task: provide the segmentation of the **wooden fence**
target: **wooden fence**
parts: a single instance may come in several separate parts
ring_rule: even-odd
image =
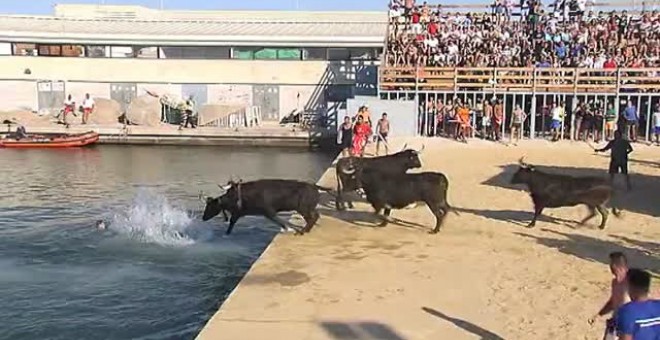
[[[475,91],[492,92],[561,93],[573,94],[639,92],[660,92],[660,68],[628,68],[606,69],[566,68],[476,68],[406,67],[395,67],[381,66],[379,70],[379,86],[381,91]]]

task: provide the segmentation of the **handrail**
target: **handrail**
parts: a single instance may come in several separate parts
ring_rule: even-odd
[[[455,91],[474,89],[485,90],[509,91],[552,92],[582,93],[605,92],[617,92],[621,89],[650,90],[657,91],[660,87],[660,68],[622,68],[614,69],[568,68],[509,67],[496,68],[478,67],[399,67],[390,67],[385,65],[381,67],[379,74],[379,87],[383,90],[399,89],[408,91],[415,90],[453,89]]]

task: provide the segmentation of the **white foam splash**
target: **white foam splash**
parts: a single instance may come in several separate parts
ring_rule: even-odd
[[[132,204],[127,211],[123,212],[117,213],[112,217],[110,227],[111,230],[134,240],[141,242],[172,246],[183,246],[195,243],[196,242],[184,233],[185,229],[193,222],[193,218],[185,210],[172,206],[165,197],[147,189],[139,189],[135,198]]]

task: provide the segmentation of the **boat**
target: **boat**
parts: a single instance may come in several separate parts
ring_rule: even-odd
[[[93,131],[79,134],[55,135],[50,136],[44,135],[29,135],[28,138],[23,138],[18,140],[10,136],[0,139],[0,148],[62,148],[81,147],[91,145],[95,143],[99,140],[99,134]]]

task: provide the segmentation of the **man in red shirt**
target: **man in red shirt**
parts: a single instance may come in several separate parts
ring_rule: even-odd
[[[606,69],[613,69],[617,68],[617,65],[613,57],[611,57],[604,63],[603,67]]]
[[[438,32],[438,25],[435,19],[431,19],[431,21],[428,25],[428,29],[427,27],[428,33],[432,36],[436,36]]]

